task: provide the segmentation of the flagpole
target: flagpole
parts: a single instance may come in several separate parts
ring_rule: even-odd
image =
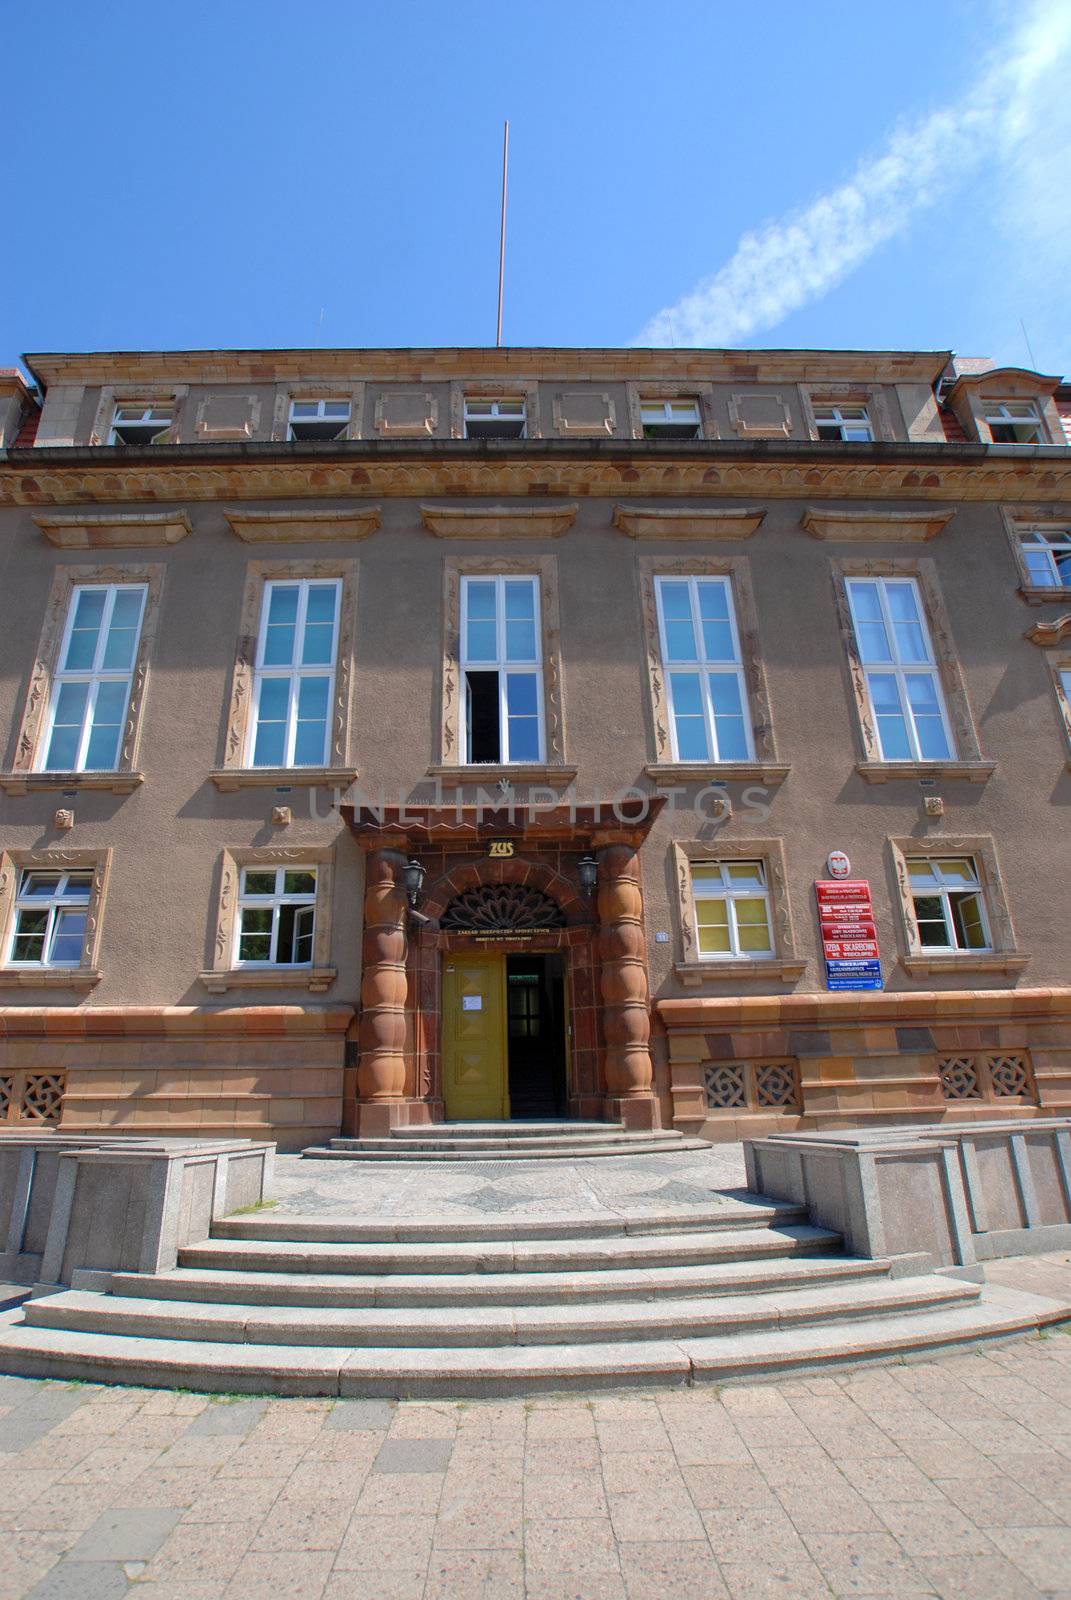
[[[500,347],[502,343],[502,334],[506,216],[507,176],[508,156],[509,124],[507,119],[504,123],[502,174],[499,271],[496,346]]]

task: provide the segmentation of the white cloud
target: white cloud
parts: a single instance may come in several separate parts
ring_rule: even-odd
[[[880,155],[861,161],[849,180],[795,211],[742,236],[731,259],[672,306],[659,310],[633,341],[635,345],[728,347],[828,292],[886,242],[902,232],[916,213],[959,187],[984,160],[997,171],[1007,213],[1038,245],[1054,243],[1051,218],[1060,206],[1060,181],[1066,186],[1066,144],[1046,116],[1062,119],[1064,74],[1071,61],[1071,4],[1066,0],[1038,0],[1002,47],[999,60],[986,68],[970,91],[953,106],[894,129]],[[1064,172],[1056,173],[1040,152],[1051,151]]]

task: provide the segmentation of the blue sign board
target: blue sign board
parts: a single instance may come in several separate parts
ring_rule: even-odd
[[[827,988],[832,991],[843,990],[882,990],[883,984],[880,960],[874,959],[826,961]]]

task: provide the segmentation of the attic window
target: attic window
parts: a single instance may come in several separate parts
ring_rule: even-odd
[[[1029,402],[992,403],[987,404],[985,419],[993,443],[1031,445],[1044,443],[1040,418],[1034,405]]]
[[[647,439],[677,439],[692,440],[702,437],[698,402],[692,400],[641,400],[641,421],[643,437]]]
[[[173,422],[173,409],[169,406],[144,406],[136,404],[125,404],[115,406],[109,440],[110,445],[130,446],[149,445],[162,442]]]
[[[290,405],[288,438],[292,441],[314,441],[327,442],[339,439],[345,434],[349,426],[351,414],[351,401],[341,399],[321,399],[304,401],[292,401]]]
[[[874,437],[872,425],[866,407],[861,405],[842,405],[827,404],[813,406],[817,435],[819,441],[838,442],[872,442]]]
[[[466,397],[464,408],[465,438],[514,439],[525,437],[526,429],[525,400],[514,398],[491,399]]]

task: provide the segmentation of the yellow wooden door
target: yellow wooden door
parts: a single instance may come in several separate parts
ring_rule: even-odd
[[[491,1119],[510,1117],[508,1080],[504,958],[501,954],[459,953],[444,954],[442,1031],[445,1114],[448,1120]]]

